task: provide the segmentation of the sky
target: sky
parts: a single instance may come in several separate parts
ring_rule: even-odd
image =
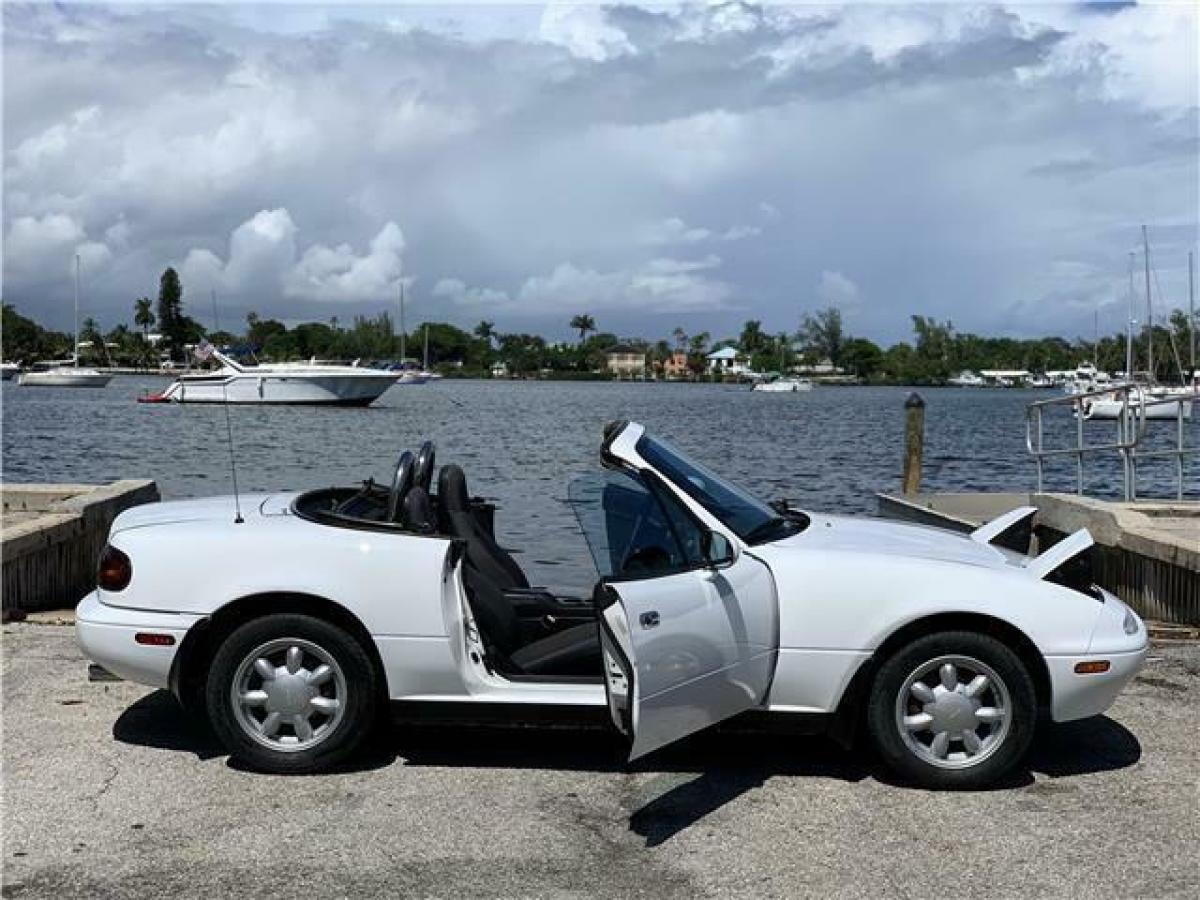
[[[210,326],[215,292],[223,325],[240,324],[249,310],[291,323],[394,311],[399,283],[405,283],[408,321],[436,320],[567,338],[578,312],[620,336],[668,337],[674,328],[734,337],[748,318],[773,333],[795,330],[804,314],[837,305],[850,332],[886,343],[909,338],[912,313],[950,320],[962,332],[1030,336],[1120,331],[1127,317],[1130,257],[1149,226],[1156,311],[1187,304],[1187,251],[1196,247],[1200,204],[1200,25],[1195,4],[827,5],[720,3],[628,5],[18,4],[3,5],[3,300],[53,328],[71,328],[74,257],[81,261],[83,311],[106,328],[131,320],[134,298],[156,295],[160,271],[173,265],[183,277],[185,310]]]

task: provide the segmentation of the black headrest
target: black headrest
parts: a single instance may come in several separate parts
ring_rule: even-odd
[[[425,441],[419,449],[416,459],[413,481],[413,485],[429,490],[431,483],[436,453],[436,449],[433,441]]]
[[[430,534],[436,531],[433,506],[428,494],[423,488],[414,486],[408,491],[403,501],[401,512],[401,524],[407,529],[421,533]]]
[[[400,512],[405,496],[413,484],[414,460],[413,454],[406,449],[399,457],[392,482],[388,508],[388,521],[395,522],[400,520]]]
[[[439,473],[438,490],[439,502],[445,512],[466,512],[469,508],[469,497],[464,472],[457,464],[443,465]]]

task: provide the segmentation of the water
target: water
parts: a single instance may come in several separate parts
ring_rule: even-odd
[[[497,533],[502,545],[516,549],[533,582],[586,590],[593,577],[584,542],[564,501],[570,476],[596,469],[603,424],[615,418],[633,419],[681,446],[697,459],[767,498],[786,496],[816,510],[871,514],[876,508],[874,492],[898,488],[907,388],[818,388],[807,394],[757,394],[742,386],[665,383],[446,381],[393,388],[371,408],[230,407],[240,485],[244,491],[290,490],[355,483],[370,476],[387,484],[398,453],[429,438],[437,442],[439,462],[457,462],[466,470],[470,491],[498,502]],[[216,406],[136,404],[138,394],[163,389],[162,378],[119,376],[103,390],[31,388],[3,382],[3,478],[15,482],[104,482],[124,478],[154,478],[165,500],[228,493],[231,488],[224,408]],[[924,489],[935,491],[1024,490],[1034,488],[1034,469],[1024,447],[1025,404],[1052,394],[1017,390],[920,389],[927,402]],[[1174,462],[1159,460],[1141,465],[1139,494],[1169,496],[1174,491]],[[1115,455],[1088,462],[1089,493],[1116,496],[1121,482]],[[1068,411],[1047,417],[1046,446],[1073,438],[1075,423]],[[1047,490],[1074,490],[1074,461],[1064,460],[1048,471]],[[1150,445],[1167,446],[1174,423],[1150,423]],[[1200,460],[1192,459],[1185,474],[1188,494],[1200,494]],[[1114,423],[1086,423],[1089,442],[1108,439]],[[1200,445],[1200,417],[1186,426],[1188,446]]]

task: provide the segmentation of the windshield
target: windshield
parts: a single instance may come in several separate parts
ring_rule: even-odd
[[[688,494],[745,542],[754,543],[778,539],[794,532],[798,525],[743,489],[726,481],[692,460],[667,442],[644,434],[637,443],[637,452],[659,472]]]

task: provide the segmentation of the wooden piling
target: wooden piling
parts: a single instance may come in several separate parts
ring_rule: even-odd
[[[925,402],[917,392],[911,392],[905,402],[905,424],[904,453],[902,477],[902,494],[907,495],[916,495],[920,488],[924,439],[924,420]]]

